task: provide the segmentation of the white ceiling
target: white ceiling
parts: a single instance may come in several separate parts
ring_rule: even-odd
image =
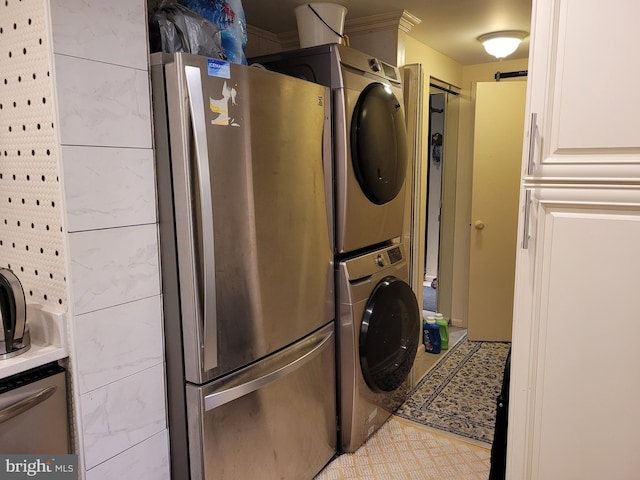
[[[482,34],[502,30],[519,30],[530,32],[531,0],[334,0],[348,9],[346,20],[393,12],[405,10],[423,21],[414,27],[408,35],[464,65],[470,65],[497,61],[486,53],[476,38]],[[294,8],[301,4],[308,3],[301,0],[241,0],[247,23],[276,34],[290,32],[297,30]],[[528,54],[528,37],[509,59],[527,58]]]

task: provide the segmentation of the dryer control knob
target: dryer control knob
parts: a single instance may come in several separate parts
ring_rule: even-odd
[[[370,68],[375,72],[379,72],[381,70],[381,66],[379,62],[376,58],[371,58],[369,61]]]
[[[383,267],[385,266],[385,260],[383,255],[382,254],[378,254],[375,261],[378,266]]]

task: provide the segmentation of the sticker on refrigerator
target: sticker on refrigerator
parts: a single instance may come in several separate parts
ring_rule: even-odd
[[[240,126],[233,113],[237,104],[236,102],[237,92],[235,88],[229,86],[225,80],[221,94],[221,98],[209,98],[209,109],[217,116],[210,123],[214,125],[235,126]]]
[[[230,79],[230,64],[226,61],[209,58],[208,57],[207,62],[208,75],[221,78]]]

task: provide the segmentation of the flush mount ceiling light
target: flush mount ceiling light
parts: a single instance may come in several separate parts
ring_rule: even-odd
[[[497,58],[500,59],[504,58],[513,53],[518,47],[522,40],[528,36],[528,33],[523,31],[499,31],[481,35],[478,39],[483,45],[486,51]]]

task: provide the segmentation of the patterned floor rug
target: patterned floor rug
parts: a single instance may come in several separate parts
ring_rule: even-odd
[[[511,343],[499,342],[480,342],[470,341],[465,337],[446,354],[425,376],[418,384],[408,400],[398,410],[395,415],[420,424],[456,435],[468,438],[490,446],[493,440],[495,421],[496,398],[500,390],[506,358]]]

